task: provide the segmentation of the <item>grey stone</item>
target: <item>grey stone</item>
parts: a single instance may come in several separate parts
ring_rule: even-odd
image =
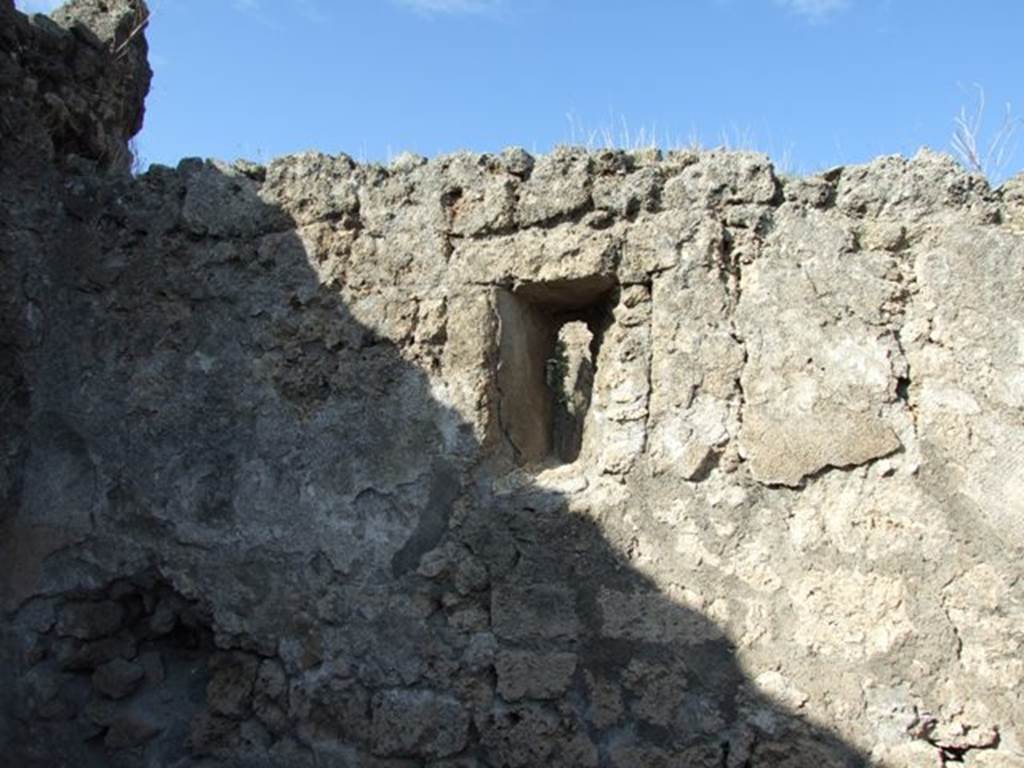
[[[171,600],[164,598],[156,605],[152,614],[149,618],[149,628],[152,633],[159,636],[165,635],[171,632],[177,624],[178,618],[177,606]]]
[[[160,733],[161,728],[144,720],[128,715],[121,715],[112,719],[104,738],[104,744],[112,750],[128,749],[144,745]]]
[[[233,719],[216,715],[206,711],[199,714],[193,718],[189,724],[188,747],[192,754],[199,755],[210,754],[216,752],[238,749],[241,738],[241,724]]]
[[[467,742],[470,716],[463,705],[453,697],[428,691],[393,690],[377,693],[372,703],[372,740],[375,753],[384,756],[414,755],[419,754],[431,757],[446,757],[462,752]]]
[[[560,697],[565,691],[577,666],[577,656],[570,653],[544,654],[515,651],[503,651],[498,654],[495,666],[498,677],[498,691],[506,701],[516,701],[524,698],[537,699],[551,699]]]
[[[516,583],[497,585],[492,593],[491,615],[495,635],[503,639],[516,641],[538,638],[544,639],[573,636],[578,630],[579,626],[576,615],[574,595],[568,587],[544,584],[525,584]]]
[[[589,158],[587,154],[568,149],[560,149],[540,159],[533,168],[530,176],[520,190],[517,217],[521,226],[529,226],[545,222],[558,217],[569,216],[586,208],[590,202]]]
[[[96,690],[112,699],[122,699],[134,692],[146,677],[146,669],[140,664],[119,658],[98,666],[92,676],[92,684]]]
[[[147,685],[158,685],[164,682],[166,675],[165,667],[160,653],[155,651],[150,651],[139,655],[138,662],[143,668],[145,672],[145,677]]]
[[[207,698],[211,711],[228,717],[239,718],[247,714],[251,706],[254,684],[259,664],[258,658],[246,654],[234,653],[226,653],[215,656],[210,663],[212,676],[207,687]]]
[[[364,686],[353,680],[337,676],[323,677],[294,682],[290,688],[288,714],[291,720],[300,723],[299,733],[306,741],[336,741],[344,743],[363,743],[370,728],[370,697]],[[256,713],[273,724],[273,714],[268,718],[266,713],[261,714],[261,707]]]
[[[506,169],[512,174],[521,177],[529,176],[535,164],[535,160],[530,154],[520,147],[509,147],[502,151],[500,158]]]
[[[14,764],[438,766],[740,765],[918,765],[944,751],[981,767],[1020,763],[1019,682],[1024,675],[1021,499],[1024,495],[1023,195],[1020,177],[995,190],[935,152],[783,178],[756,153],[561,150],[535,158],[522,151],[397,158],[390,168],[312,152],[257,165],[189,159],[130,178],[127,140],[139,128],[149,72],[141,33],[116,55],[142,7],[126,1],[74,0],[47,22],[30,22],[2,1],[0,72],[0,596],[6,619],[0,638],[0,741]]]
[[[676,175],[666,181],[661,196],[663,206],[670,209],[683,209],[695,207],[712,207],[742,203],[770,204],[778,195],[778,183],[771,163],[767,156],[754,153],[727,153],[718,151],[699,154],[696,162],[686,166]]]
[[[136,657],[137,647],[135,641],[129,637],[107,637],[92,641],[63,640],[55,645],[55,656],[62,669],[70,671],[86,671],[93,670],[104,663],[117,659],[131,660]]]
[[[65,604],[60,611],[56,629],[60,635],[73,637],[85,640],[91,640],[111,634],[120,628],[124,615],[123,609],[118,603],[111,601],[99,601],[95,602],[74,602]]]

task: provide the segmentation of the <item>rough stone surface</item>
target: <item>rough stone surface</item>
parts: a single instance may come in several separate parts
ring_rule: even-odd
[[[259,165],[192,160],[129,177],[126,141],[139,128],[149,73],[137,2],[75,0],[50,19],[24,16],[0,0],[0,690],[0,752],[10,764],[98,766],[696,766],[1024,766],[1024,581],[1019,576],[1024,537],[1024,177],[993,190],[940,154],[885,158],[803,179],[780,179],[766,157],[747,153],[560,150],[536,159],[519,149],[495,155],[401,156],[386,168],[310,152]]]
[[[69,602],[62,607],[57,623],[58,634],[85,640],[92,640],[111,634],[121,626],[124,614],[123,608],[118,603],[111,601],[97,601],[95,602]]]
[[[428,691],[390,690],[377,694],[372,705],[372,742],[374,752],[379,755],[445,757],[457,754],[465,749],[468,737],[469,716],[459,701],[452,697]]]
[[[111,722],[104,738],[104,744],[113,751],[143,746],[159,733],[160,729],[156,726],[143,720],[127,716],[123,716],[115,719]]]
[[[141,683],[145,675],[145,670],[141,665],[121,659],[115,659],[98,667],[92,676],[93,687],[99,692],[113,699],[121,699],[133,692]]]
[[[504,699],[511,702],[526,698],[533,699],[554,699],[560,697],[568,687],[577,664],[577,657],[570,653],[540,654],[517,651],[506,651],[498,654],[495,664],[495,670],[498,678],[497,691]]]

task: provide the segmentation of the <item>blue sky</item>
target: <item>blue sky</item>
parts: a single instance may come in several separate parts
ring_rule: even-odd
[[[430,155],[462,149],[492,152],[513,144],[541,153],[560,143],[646,143],[653,133],[661,146],[687,145],[695,138],[707,147],[723,144],[766,151],[788,171],[807,172],[891,153],[913,154],[921,145],[948,150],[959,108],[975,109],[980,84],[987,102],[981,135],[983,146],[1001,122],[1007,101],[1019,117],[1024,106],[1024,2],[1009,0],[641,0],[149,0],[153,13],[149,34],[155,77],[139,148],[144,161],[172,164],[185,155],[262,160],[309,148],[382,162],[404,150]],[[1000,175],[1024,169],[1024,129],[1021,143]],[[57,4],[46,0],[19,0],[18,6],[40,10]]]

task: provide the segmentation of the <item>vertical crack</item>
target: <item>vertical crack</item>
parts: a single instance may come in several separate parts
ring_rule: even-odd
[[[442,193],[440,201],[444,216],[444,227],[441,233],[443,241],[443,255],[446,263],[450,263],[454,248],[453,239],[459,236],[454,232],[454,222],[456,214],[464,193],[461,187],[453,187]]]
[[[741,253],[735,246],[734,238],[729,228],[723,228],[719,262],[719,275],[725,285],[729,301],[729,335],[742,351],[742,361],[734,380],[734,390],[737,408],[736,414],[738,429],[742,429],[746,400],[743,379],[749,359],[749,355],[744,338],[737,325],[736,314],[743,294],[743,275]]]
[[[899,356],[899,369],[894,371],[896,375],[894,391],[895,402],[901,402],[910,414],[915,439],[918,439],[918,417],[912,397],[912,369],[901,336],[902,328],[898,327],[892,331],[893,337]]]

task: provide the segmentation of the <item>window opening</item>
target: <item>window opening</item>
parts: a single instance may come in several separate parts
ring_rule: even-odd
[[[496,297],[500,328],[497,380],[499,396],[498,417],[505,440],[519,465],[541,467],[574,462],[580,454],[594,383],[601,340],[611,318],[610,306],[615,284],[611,277],[602,275],[582,279],[524,284],[512,290],[501,289]]]

